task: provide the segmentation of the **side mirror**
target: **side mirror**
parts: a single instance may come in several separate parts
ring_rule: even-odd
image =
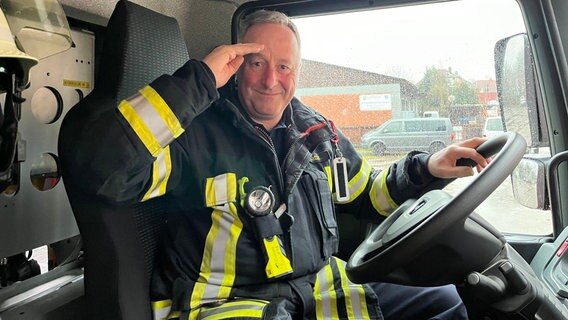
[[[520,133],[526,140],[530,148],[549,147],[548,133],[543,110],[539,106],[542,102],[537,86],[538,79],[535,75],[534,61],[527,34],[521,33],[498,41],[495,46],[496,78],[500,111],[504,122],[504,131],[514,131]]]
[[[546,174],[547,163],[550,158],[548,155],[530,154],[524,156],[511,175],[512,188],[514,196],[517,202],[526,207],[537,209],[548,210],[550,206],[547,187]]]

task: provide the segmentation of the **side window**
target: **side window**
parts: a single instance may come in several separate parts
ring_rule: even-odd
[[[395,122],[393,122],[386,126],[383,130],[384,133],[398,133],[402,132],[402,127],[403,123],[399,121]]]
[[[443,144],[458,143],[466,139],[513,130],[524,136],[530,146],[526,153],[549,153],[548,149],[531,143],[531,134],[526,121],[529,113],[519,96],[513,97],[516,108],[503,109],[498,100],[494,54],[496,43],[500,40],[526,31],[520,8],[515,0],[459,0],[454,1],[365,11],[295,18],[302,38],[302,66],[297,94],[303,101],[334,121],[368,160],[376,167],[385,168],[402,157],[409,150],[389,146],[385,152],[377,153],[363,147],[361,137],[391,119],[422,119],[418,120],[406,120],[408,132],[422,131],[430,134],[420,138],[421,151],[431,151],[433,142],[440,139],[439,131],[451,132],[451,138]],[[509,178],[475,210],[503,232],[543,235],[552,233],[551,212],[523,207],[515,199]],[[444,190],[456,195],[472,181],[472,177],[455,180]],[[447,118],[451,123],[434,121],[425,121],[424,118]],[[492,118],[503,119],[504,129],[494,124]],[[486,21],[500,21],[497,25]]]
[[[423,127],[421,122],[417,121],[406,121],[406,132],[411,133],[419,132],[423,131]]]
[[[446,126],[444,122],[436,120],[437,121],[427,121],[424,126],[424,131],[433,132],[441,132],[446,131]]]

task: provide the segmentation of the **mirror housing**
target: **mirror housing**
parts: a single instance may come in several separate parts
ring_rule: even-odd
[[[548,210],[550,207],[546,177],[547,163],[551,156],[539,154],[526,154],[511,174],[511,181],[514,196],[517,202],[526,207],[534,209]]]

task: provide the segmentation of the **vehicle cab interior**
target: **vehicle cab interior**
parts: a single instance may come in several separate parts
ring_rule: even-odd
[[[80,156],[73,147],[80,140],[96,145],[107,132],[89,132],[82,125],[99,117],[162,74],[171,74],[190,59],[201,60],[218,45],[236,43],[238,22],[259,8],[287,13],[298,27],[302,45],[302,63],[295,97],[334,121],[372,168],[385,168],[405,155],[406,151],[377,152],[376,146],[387,142],[365,140],[365,134],[394,119],[449,118],[453,130],[448,145],[483,135],[487,119],[500,120],[501,130],[479,147],[478,152],[493,159],[483,171],[441,187],[433,182],[419,197],[404,202],[379,225],[336,211],[340,239],[338,256],[347,262],[347,275],[354,283],[387,282],[418,286],[455,285],[471,319],[568,319],[568,132],[568,55],[568,3],[562,0],[340,0],[258,0],[171,0],[166,2],[151,0],[2,0],[0,8],[0,126],[0,319],[166,319],[153,311],[150,296],[150,281],[170,209],[167,195],[133,205],[110,204],[85,192],[93,182],[69,173]],[[437,145],[437,140],[423,132],[425,146]],[[91,161],[113,161],[113,155],[101,154]],[[74,188],[76,180],[86,187]],[[464,160],[460,165],[476,166]]]

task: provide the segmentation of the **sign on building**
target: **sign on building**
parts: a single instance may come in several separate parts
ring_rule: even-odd
[[[359,100],[360,110],[363,111],[391,110],[392,108],[391,94],[369,94],[365,95],[360,95]]]

